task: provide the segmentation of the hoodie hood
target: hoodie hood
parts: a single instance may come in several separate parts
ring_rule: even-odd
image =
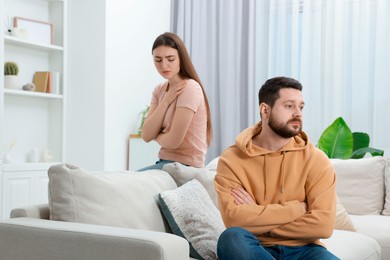
[[[290,141],[283,147],[277,151],[270,151],[266,149],[253,145],[252,138],[257,135],[262,131],[262,122],[260,121],[259,123],[253,126],[246,129],[237,136],[236,141],[237,146],[242,152],[251,157],[264,155],[276,153],[283,153],[292,151],[296,151],[305,149],[309,143],[309,139],[305,132],[301,131],[299,134],[294,137],[292,137]]]

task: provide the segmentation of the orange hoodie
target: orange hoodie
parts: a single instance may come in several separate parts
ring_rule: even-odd
[[[311,243],[323,245],[318,239],[331,236],[335,222],[336,192],[336,176],[331,163],[327,156],[312,144],[304,132],[292,138],[286,145],[276,152],[267,150],[252,144],[252,137],[258,135],[261,131],[261,121],[260,123],[243,131],[236,139],[236,144],[225,150],[219,159],[215,183],[215,187],[218,194],[220,211],[226,227],[238,226],[244,228],[257,236],[263,246],[279,245],[292,246],[300,246]],[[256,201],[256,205],[236,205],[230,191],[237,187],[243,187],[252,197]],[[304,212],[301,202],[307,202],[307,213]]]

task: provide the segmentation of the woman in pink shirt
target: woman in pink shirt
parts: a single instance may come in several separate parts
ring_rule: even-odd
[[[164,164],[174,162],[179,162],[188,166],[203,167],[204,165],[206,151],[212,140],[212,131],[211,116],[208,102],[206,94],[182,40],[175,34],[167,32],[157,37],[152,48],[152,52],[155,66],[160,75],[167,80],[159,85],[154,89],[150,105],[150,109],[147,116],[142,129],[142,137],[145,142],[149,142],[153,140],[157,141],[161,147],[159,153],[159,160],[153,165],[140,169],[139,171],[151,169],[162,169]]]

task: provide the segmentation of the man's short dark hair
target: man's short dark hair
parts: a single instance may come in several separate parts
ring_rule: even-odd
[[[262,86],[259,91],[258,95],[259,101],[259,105],[262,103],[269,104],[272,108],[276,100],[280,97],[279,93],[279,90],[283,88],[291,88],[296,89],[300,91],[302,91],[302,86],[300,82],[292,78],[286,77],[275,77],[267,80]]]

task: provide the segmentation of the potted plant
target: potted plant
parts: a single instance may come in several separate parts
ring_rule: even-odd
[[[342,117],[338,117],[329,127],[327,127],[320,137],[318,142],[317,147],[326,153],[329,158],[350,159],[354,159],[363,158],[368,152],[373,156],[383,156],[385,151],[378,149],[369,147],[370,139],[368,133],[356,132],[352,132]]]
[[[150,107],[149,105],[141,112],[140,113],[141,118],[140,123],[137,134],[140,136],[142,135],[142,130],[144,123],[145,120],[149,111]]]
[[[6,61],[4,65],[4,87],[6,88],[15,89],[19,89],[20,87],[18,81],[18,75],[19,69],[17,63],[9,61]]]

